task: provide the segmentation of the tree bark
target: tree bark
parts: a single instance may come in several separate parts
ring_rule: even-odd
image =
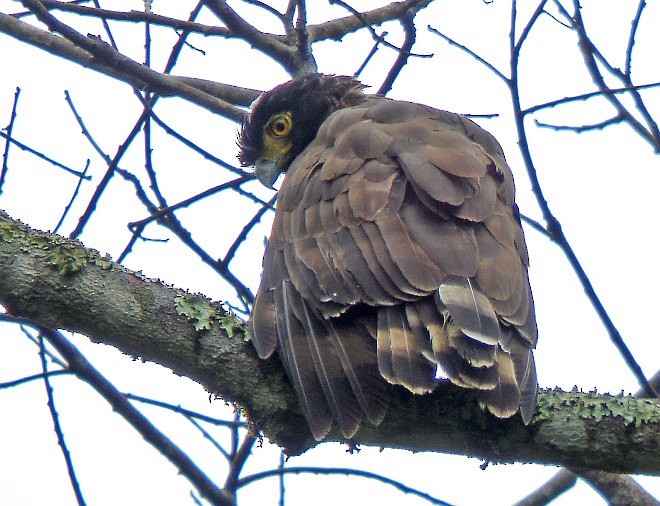
[[[11,317],[48,327],[83,333],[95,341],[112,345],[129,355],[158,363],[194,380],[226,400],[242,406],[253,425],[290,454],[298,454],[317,444],[310,435],[293,391],[278,360],[260,360],[246,338],[243,322],[203,296],[187,293],[128,270],[75,241],[34,230],[2,213],[0,217],[0,300]],[[365,424],[350,443],[462,454],[496,462],[531,462],[619,473],[660,473],[660,404],[658,400],[569,392],[551,391],[539,392],[537,413],[528,427],[517,417],[503,421],[481,411],[470,393],[443,381],[432,395],[416,396],[399,387],[392,386],[389,413],[379,428]],[[328,440],[342,440],[334,430]]]

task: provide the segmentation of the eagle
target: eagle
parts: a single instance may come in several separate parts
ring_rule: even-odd
[[[240,164],[254,167],[257,178],[270,189],[283,172],[272,229],[265,251],[262,277],[247,326],[257,354],[265,360],[276,351],[296,391],[304,415],[316,440],[324,439],[335,423],[345,438],[352,439],[365,419],[377,426],[384,419],[388,404],[387,383],[401,385],[416,395],[432,392],[442,378],[473,391],[480,405],[499,418],[508,418],[519,412],[526,425],[535,411],[537,384],[533,350],[538,339],[534,308],[528,276],[528,255],[515,196],[513,177],[498,141],[467,117],[423,105],[365,93],[365,86],[352,77],[308,73],[262,94],[253,104],[238,136]]]

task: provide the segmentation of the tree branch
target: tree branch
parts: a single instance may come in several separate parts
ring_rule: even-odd
[[[602,471],[584,470],[579,473],[580,477],[592,486],[607,502],[609,506],[658,506],[660,503],[656,500],[633,479],[629,476],[604,472]]]
[[[185,78],[159,73],[119,53],[103,42],[94,38],[81,36],[87,42],[83,48],[64,38],[30,25],[0,12],[0,31],[54,55],[92,69],[140,90],[152,92],[162,96],[178,96],[212,111],[239,122],[243,119],[244,112],[225,101],[222,97],[209,94],[210,90],[207,81]],[[224,90],[222,85],[212,87],[214,92],[220,93]],[[234,95],[237,91],[234,86],[225,90]],[[254,95],[254,90],[247,90],[247,95]],[[247,98],[243,98],[242,103],[248,102]]]
[[[10,314],[50,328],[62,328],[91,336],[93,340],[113,345],[125,353],[158,363],[192,379],[231,402],[236,402],[246,410],[252,423],[292,454],[303,452],[316,444],[310,435],[293,391],[278,360],[260,360],[245,337],[243,324],[218,305],[126,270],[76,241],[33,230],[3,214],[0,218],[0,301]],[[500,420],[481,411],[469,392],[442,382],[433,395],[414,396],[400,387],[391,387],[390,413],[378,428],[363,426],[352,443],[463,454],[499,462],[533,462],[622,473],[660,473],[660,405],[658,401],[580,393],[544,392],[539,395],[539,410],[530,426],[525,427],[519,419]],[[342,440],[335,431],[328,440]]]
[[[379,25],[388,21],[398,20],[408,13],[412,15],[430,4],[433,0],[408,0],[403,2],[392,2],[388,5],[360,13],[360,17],[353,15],[335,19],[326,22],[308,26],[307,28],[311,42],[325,40],[340,40],[349,33],[354,32],[367,26]]]

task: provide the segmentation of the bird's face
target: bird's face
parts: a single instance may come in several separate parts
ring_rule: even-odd
[[[255,174],[261,183],[267,187],[272,188],[279,175],[286,170],[292,158],[294,142],[293,137],[294,122],[292,112],[287,111],[272,114],[263,128],[261,140],[261,149],[254,164],[255,166]]]
[[[344,99],[352,91],[358,92],[364,87],[351,77],[330,77],[317,74],[308,74],[283,84],[263,94],[253,103],[250,114],[242,127],[238,141],[240,149],[239,159],[242,166],[255,166],[255,174],[261,183],[271,188],[281,173],[286,172],[292,162],[309,144],[314,138],[322,122],[336,109],[354,104],[346,103]]]

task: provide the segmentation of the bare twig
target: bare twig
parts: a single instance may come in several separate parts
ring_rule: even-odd
[[[277,196],[273,196],[267,204],[261,207],[243,228],[230,247],[222,260],[218,262],[219,266],[224,269],[228,267],[236,252],[240,246],[245,240],[248,234],[261,219],[264,214],[269,210],[272,210]]]
[[[101,16],[100,19],[105,31],[111,46],[118,52],[118,47],[109,26],[108,22],[108,18]],[[102,10],[98,1],[99,0],[92,0],[93,3],[96,10]]]
[[[42,4],[49,10],[59,10],[63,12],[71,12],[79,15],[99,18],[106,20],[133,22],[142,22],[149,23],[153,25],[166,26],[178,30],[184,30],[191,33],[199,33],[208,36],[220,36],[229,38],[233,36],[232,32],[226,28],[201,24],[160,15],[154,13],[134,10],[128,11],[118,11],[85,6],[72,2],[66,2],[54,0],[42,0]],[[34,14],[30,11],[13,14],[12,16],[18,19]]]
[[[38,380],[43,380],[44,376],[48,376],[51,377],[63,375],[68,375],[72,374],[70,370],[64,369],[52,371],[47,371],[46,373],[42,373],[31,375],[14,380],[9,381],[0,383],[0,390],[6,389],[10,389],[16,387]]]
[[[602,130],[607,127],[622,122],[622,117],[618,115],[597,123],[589,124],[584,124],[576,126],[568,125],[555,125],[539,121],[535,119],[533,123],[540,128],[546,128],[558,131],[569,131],[577,133],[581,133],[594,130]]]
[[[11,144],[13,127],[15,122],[18,101],[21,89],[17,86],[14,96],[14,100],[8,126],[6,128],[5,145],[3,155],[3,161],[0,170],[0,194],[2,194],[2,190],[8,169],[8,165],[9,149]]]
[[[642,90],[652,88],[660,87],[660,82],[655,82],[642,85],[633,85],[609,89],[606,91],[600,90],[562,98],[531,106],[521,111],[523,115],[528,115],[543,109],[550,108],[569,103],[579,101],[584,101],[594,97],[600,97],[607,93],[620,94],[635,90]]]
[[[194,419],[217,426],[233,428],[237,427],[242,428],[246,428],[246,422],[233,420],[231,421],[220,419],[213,417],[175,405],[161,401],[129,393],[125,393],[124,396],[130,400],[154,406],[180,414],[188,418]]]
[[[416,29],[414,23],[414,15],[408,12],[400,18],[400,24],[402,25],[405,35],[404,41],[394,63],[390,69],[385,79],[378,90],[378,94],[385,95],[389,92],[399,74],[407,62],[416,38]]]
[[[298,72],[295,66],[295,53],[293,49],[278,38],[272,35],[260,31],[244,19],[233,9],[228,4],[225,0],[205,0],[205,5],[212,12],[233,32],[248,42],[255,48],[270,56],[275,61],[281,64],[292,76]]]
[[[55,433],[66,464],[68,474],[75,497],[79,506],[85,506],[86,503],[75,472],[75,468],[67,445],[64,436],[55,405],[52,386],[51,386],[48,372],[43,335],[41,331],[38,337],[39,349],[39,354],[42,370],[42,376],[47,395],[47,403],[53,423]]]
[[[330,39],[339,40],[346,35],[362,28],[369,29],[375,41],[382,41],[381,37],[373,30],[373,26],[379,25],[387,21],[398,20],[407,12],[416,13],[430,4],[434,0],[408,0],[401,2],[392,2],[385,6],[368,11],[360,12],[348,6],[344,1],[340,4],[348,9],[351,15],[315,25],[308,25],[308,31],[313,42]],[[392,49],[398,50],[397,46],[392,46]],[[430,55],[416,55],[420,56],[432,56]]]
[[[204,263],[211,267],[235,289],[240,300],[245,302],[246,306],[253,301],[254,296],[248,287],[233,273],[225,266],[220,266],[217,260],[210,255],[192,238],[192,234],[184,227],[174,213],[165,213],[158,222],[177,236],[181,242],[194,252],[200,259]],[[156,214],[159,210],[157,206],[152,203],[147,196],[139,180],[132,174],[120,169],[116,169],[116,172],[134,185],[138,198],[151,214]],[[145,226],[138,225],[136,229],[129,245],[132,245],[137,239]],[[122,254],[122,258],[127,255],[128,246]]]
[[[248,458],[257,439],[256,435],[249,433],[245,435],[241,444],[237,451],[233,452],[232,459],[229,472],[225,481],[225,490],[235,496],[236,491],[239,487],[238,483],[240,474]]]
[[[53,231],[54,233],[58,233],[58,232],[70,210],[73,203],[77,196],[82,185],[82,181],[86,179],[86,175],[90,165],[90,161],[89,158],[86,162],[85,168],[82,173],[80,179],[79,177],[75,188],[69,201],[66,205],[62,214],[56,226]]]
[[[0,131],[0,137],[7,139],[12,144],[13,144],[20,149],[29,153],[52,165],[69,173],[77,177],[81,177],[86,180],[90,180],[91,176],[83,176],[82,172],[78,171],[59,162],[47,156],[43,153],[13,138],[9,138],[6,133]]]
[[[592,486],[607,502],[608,506],[658,506],[660,503],[637,483],[634,479],[626,475],[621,475],[592,470],[584,470],[580,472],[580,477]]]
[[[371,49],[363,61],[360,66],[353,74],[354,77],[358,78],[366,67],[378,50],[381,44],[381,39],[387,35],[387,32],[383,32],[379,37],[374,43]]]
[[[413,495],[427,501],[432,504],[444,506],[451,506],[450,503],[444,501],[406,485],[398,481],[386,477],[382,475],[361,470],[345,468],[297,467],[290,467],[278,468],[257,473],[247,476],[238,480],[237,489],[253,482],[275,476],[281,476],[284,474],[307,474],[355,476],[363,478],[372,479],[391,486],[404,493]]]
[[[516,43],[515,29],[516,5],[514,1],[512,5],[510,45],[511,65],[509,87],[521,154],[532,186],[532,190],[540,207],[546,223],[546,229],[563,251],[582,286],[589,300],[607,331],[610,338],[617,348],[628,367],[635,376],[640,385],[647,390],[649,396],[658,396],[648,382],[641,368],[633,356],[595,291],[591,282],[563,231],[560,222],[553,214],[543,193],[528,144],[521,104],[518,76],[521,46]]]
[[[174,67],[182,50],[186,43],[186,40],[191,32],[190,30],[184,29],[180,34],[178,39],[172,48],[163,72],[166,74],[170,74]],[[203,6],[203,0],[199,0],[198,3],[189,15],[188,22],[193,22],[199,14]],[[217,95],[211,94],[214,96],[222,97]],[[191,85],[195,85],[191,83]]]
[[[149,89],[163,95],[176,95],[232,119],[240,121],[243,115],[242,110],[224,101],[210,95],[173,77],[156,72],[115,51],[112,47],[93,37],[86,37],[53,17],[38,0],[25,0],[26,5],[34,9],[38,16],[52,31],[65,34],[68,40],[32,26],[5,14],[0,13],[0,30],[28,43],[35,45],[52,53],[85,66],[109,75],[115,79],[126,82],[139,89]]]
[[[373,27],[372,24],[380,24],[378,23],[369,23],[369,17],[364,13],[360,12],[351,6],[346,2],[342,0],[329,0],[329,4],[336,4],[341,6],[353,14],[352,15],[371,33],[373,39],[378,42],[400,53],[402,52],[406,52],[408,56],[413,56],[423,58],[429,58],[433,56],[432,54],[422,54],[410,53],[403,48],[395,45],[387,41],[384,37],[384,35],[379,35]],[[431,2],[414,2],[422,4],[414,7],[413,6],[401,12],[401,14],[393,19],[400,19],[404,17],[409,17],[413,19],[416,12]]]
[[[576,475],[567,469],[561,469],[549,480],[535,491],[531,493],[521,500],[515,503],[513,506],[543,506],[548,504],[562,494],[574,486],[577,481]]]
[[[161,432],[143,415],[116,389],[112,383],[99,373],[73,345],[59,332],[42,327],[35,326],[39,330],[67,361],[70,369],[78,377],[94,388],[113,408],[118,413],[141,434],[144,439],[156,448],[178,468],[180,472],[194,484],[202,494],[215,504],[229,506],[233,504],[223,490],[217,487],[183,451]]]
[[[142,227],[155,220],[161,219],[165,215],[175,210],[184,208],[209,196],[224,191],[228,189],[235,190],[237,186],[243,183],[254,179],[253,175],[237,178],[226,183],[221,184],[192,196],[177,203],[159,209],[146,218],[128,224],[129,229],[134,229]],[[264,202],[264,207],[272,209],[272,202]]]
[[[600,53],[588,37],[581,13],[581,7],[578,0],[573,0],[574,12],[570,17],[573,26],[578,36],[579,45],[586,67],[599,90],[607,91],[604,95],[616,111],[637,134],[652,145],[656,152],[660,152],[660,130],[646,109],[640,96],[634,97],[637,106],[647,121],[648,129],[631,114],[615,94],[609,93],[609,88],[596,62],[596,58],[607,67],[609,71],[623,81],[625,85],[631,85],[630,76],[621,74],[621,72],[614,69]],[[628,48],[632,47],[629,41]]]
[[[85,210],[78,220],[78,223],[70,235],[71,238],[76,238],[81,235],[92,214],[95,210],[101,197],[118,167],[119,162],[139,132],[144,122],[148,116],[148,111],[143,111],[124,141],[119,147],[114,157],[110,162],[106,171],[103,177],[97,186],[95,191],[90,200]]]
[[[457,47],[485,66],[487,68],[495,75],[506,83],[510,82],[508,77],[507,77],[492,64],[466,46],[460,43],[429,25],[427,28],[430,32],[435,34],[450,44]]]

